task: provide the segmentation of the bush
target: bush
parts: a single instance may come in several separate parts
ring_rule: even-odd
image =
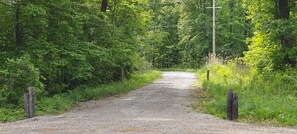
[[[297,76],[294,69],[289,69],[284,72],[270,71],[264,72],[260,72],[239,64],[235,62],[231,62],[227,65],[215,64],[211,65],[210,70],[210,81],[207,81],[203,78],[206,78],[206,67],[200,70],[200,80],[203,80],[203,88],[208,91],[211,95],[211,99],[203,103],[204,108],[202,108],[205,112],[213,114],[226,119],[226,99],[227,89],[234,89],[238,93],[239,97],[239,113],[240,117],[239,120],[254,122],[267,122],[278,125],[297,125],[297,121],[292,119],[296,119],[297,113],[296,106],[297,108],[297,94],[296,90],[297,84]]]
[[[52,114],[56,114],[61,113],[70,109],[76,104],[83,101],[91,100],[95,100],[110,96],[122,94],[126,93],[129,91],[136,89],[145,85],[151,82],[160,77],[160,72],[158,71],[148,71],[150,72],[140,73],[136,73],[132,75],[131,79],[122,81],[123,82],[116,82],[109,84],[102,85],[93,87],[87,86],[82,86],[75,89],[66,93],[54,95],[53,97],[47,97],[41,98],[36,102],[37,106],[36,107],[36,111],[37,115]]]
[[[39,95],[41,94],[43,87],[42,83],[39,81],[40,77],[39,71],[37,67],[36,69],[33,64],[30,61],[30,57],[26,55],[22,57],[17,59],[8,59],[5,63],[3,69],[4,67],[4,69],[0,71],[0,104],[1,108],[2,106],[11,104],[16,105],[23,101],[23,100],[24,93],[27,93],[27,89],[29,86],[33,86],[37,88],[36,92],[38,96]]]

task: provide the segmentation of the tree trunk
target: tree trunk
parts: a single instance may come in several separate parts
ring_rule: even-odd
[[[233,45],[233,41],[231,35],[232,37],[233,29],[233,25],[232,24],[233,20],[233,16],[235,5],[234,0],[230,0],[229,6],[230,12],[231,13],[230,16],[230,21],[231,21],[229,29],[229,36],[230,46],[232,49]]]
[[[15,19],[16,19],[15,22],[16,20],[15,29],[15,36],[16,44],[18,47],[19,49],[19,47],[22,43],[22,29],[20,19],[21,14],[20,9],[20,5],[17,4],[16,6]]]
[[[233,14],[235,5],[234,0],[230,0],[229,7],[231,15],[230,16],[230,21],[233,22]],[[231,35],[233,32],[233,27],[231,22],[230,24],[230,29],[229,30]]]
[[[295,65],[296,64],[295,61],[290,59],[289,56],[288,52],[287,52],[292,46],[292,41],[291,37],[287,34],[283,34],[282,36],[281,34],[281,41],[283,50],[285,54],[284,58],[284,62],[291,65]],[[278,5],[277,3],[278,9],[275,9],[279,11],[278,18],[279,19],[289,20],[290,19],[289,17],[290,13],[289,0],[278,0]]]
[[[289,7],[289,0],[278,0],[279,2],[279,18],[282,19],[289,19],[290,8]]]
[[[106,12],[108,4],[108,0],[102,0],[101,8],[101,12]]]

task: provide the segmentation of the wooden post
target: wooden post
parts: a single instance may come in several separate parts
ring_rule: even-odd
[[[233,99],[233,92],[230,88],[227,93],[227,120],[232,120],[233,119],[232,116],[232,111],[233,103],[232,105]]]
[[[233,104],[232,113],[232,119],[235,120],[233,119],[238,119],[238,95],[235,93],[233,93],[233,102],[232,106]]]
[[[29,93],[25,94],[24,97],[24,105],[25,115],[27,118],[31,118],[34,117],[35,111],[35,87],[29,87],[28,89]]]
[[[208,69],[207,71],[207,81],[209,81],[209,75],[210,71]]]
[[[101,7],[101,12],[106,12],[108,5],[108,0],[102,0]]]
[[[234,90],[229,89],[227,95],[227,119],[230,120],[238,119],[238,96],[237,94],[232,91]]]
[[[29,115],[30,118],[34,117],[35,111],[35,87],[29,87],[29,109],[30,117]]]
[[[125,74],[124,69],[125,68],[121,67],[121,80],[123,81],[125,78]]]
[[[25,94],[24,95],[24,107],[25,117],[29,117],[29,94],[27,93]]]

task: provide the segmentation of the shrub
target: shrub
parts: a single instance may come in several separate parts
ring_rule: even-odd
[[[210,81],[205,81],[206,75],[206,67],[200,70],[200,80],[204,80],[202,85],[211,95],[211,99],[202,104],[206,107],[202,108],[205,112],[213,114],[226,119],[226,99],[227,89],[234,89],[238,93],[239,97],[239,110],[240,120],[256,122],[269,122],[273,124],[280,125],[296,125],[297,121],[291,119],[296,119],[297,111],[296,113],[297,101],[297,94],[296,90],[297,76],[294,69],[289,69],[285,71],[280,72],[276,71],[266,71],[260,72],[251,68],[241,65],[235,62],[229,62],[228,65],[216,64],[211,65],[210,70]]]
[[[30,56],[26,55],[22,57],[17,59],[9,59],[5,62],[4,67],[4,69],[0,71],[0,83],[1,81],[0,90],[0,106],[11,104],[16,105],[22,101],[23,94],[26,93],[29,86],[33,86],[37,88],[36,92],[39,96],[41,94],[43,87],[42,83],[39,80],[40,76],[38,68],[35,68],[33,64],[30,61]]]

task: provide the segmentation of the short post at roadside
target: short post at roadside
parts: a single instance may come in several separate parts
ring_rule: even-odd
[[[234,120],[238,118],[238,96],[237,94],[232,91],[234,90],[228,89],[227,94],[227,105],[226,110],[227,108],[227,120]]]
[[[24,107],[25,115],[27,118],[31,118],[34,117],[35,111],[35,87],[29,87],[28,90],[29,93],[24,94]]]
[[[229,89],[228,88],[227,97],[227,120],[232,120],[232,109],[233,105],[232,107],[233,94],[233,90]]]
[[[26,93],[24,95],[24,107],[25,117],[29,117],[29,95],[30,94]]]
[[[207,73],[207,81],[209,81],[210,70],[208,68]]]
[[[125,74],[124,67],[121,67],[121,80],[123,81],[125,78]]]
[[[235,93],[233,93],[233,102],[232,106],[233,104],[232,111],[232,119],[238,119],[238,95]]]

